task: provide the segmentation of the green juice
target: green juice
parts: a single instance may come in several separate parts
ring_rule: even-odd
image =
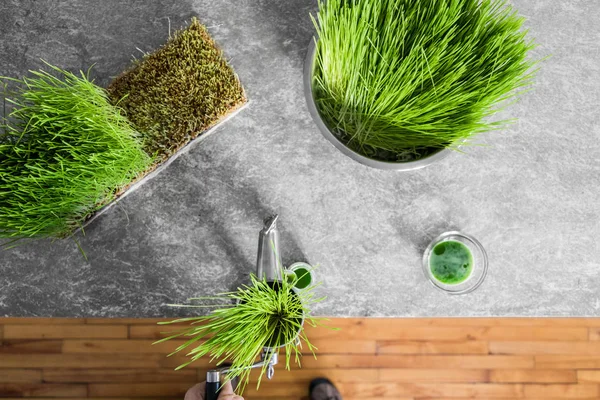
[[[311,284],[312,280],[312,277],[310,271],[309,271],[305,268],[299,267],[301,268],[298,268],[293,271],[296,276],[297,276],[298,280],[296,283],[295,287],[299,289],[303,289],[307,287]]]
[[[467,246],[457,241],[448,240],[438,243],[432,250],[429,263],[431,272],[435,278],[442,283],[452,285],[464,282],[471,274],[473,266],[473,258],[471,252]]]

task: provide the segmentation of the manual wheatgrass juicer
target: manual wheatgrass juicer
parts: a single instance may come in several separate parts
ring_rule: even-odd
[[[267,282],[279,282],[282,278],[280,272],[281,260],[279,254],[279,234],[276,223],[279,215],[273,215],[265,220],[263,229],[259,233],[257,264],[257,276],[259,280],[265,278]],[[206,393],[205,400],[217,400],[221,386],[221,378],[229,371],[229,367],[225,366],[207,371],[206,378]],[[278,362],[278,350],[286,345],[285,344],[277,347],[264,347],[259,361],[248,367],[249,369],[262,368],[267,364],[266,375],[269,380],[273,378],[275,372],[274,367]]]

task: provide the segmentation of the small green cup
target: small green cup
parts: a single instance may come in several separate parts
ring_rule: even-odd
[[[287,278],[291,280],[297,278],[297,283],[296,281],[295,287],[300,290],[305,289],[311,285],[314,281],[313,274],[313,269],[311,265],[307,263],[303,262],[296,262],[288,267],[286,271]]]

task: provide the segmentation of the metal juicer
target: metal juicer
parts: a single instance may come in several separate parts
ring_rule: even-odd
[[[261,281],[264,277],[268,281],[276,282],[282,279],[280,271],[281,262],[279,248],[279,233],[277,229],[277,221],[278,215],[274,215],[264,220],[264,225],[259,234],[257,264],[257,276]],[[213,369],[208,371],[206,377],[206,400],[217,400],[221,386],[221,377],[226,374],[230,370],[228,366]],[[262,352],[260,361],[247,368],[261,368],[267,365],[266,375],[268,379],[272,379],[275,371],[274,367],[278,362],[278,348],[264,347]]]

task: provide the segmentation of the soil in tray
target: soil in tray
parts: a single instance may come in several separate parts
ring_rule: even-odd
[[[188,27],[175,33],[164,46],[145,56],[113,81],[108,88],[112,101],[124,109],[128,118],[142,136],[144,148],[148,154],[155,156],[157,164],[165,160],[203,132],[246,103],[245,93],[237,76],[224,57],[223,52],[209,35],[207,30],[195,17]]]
[[[110,200],[98,205],[97,210],[110,203],[113,199],[121,196],[135,183],[139,181],[203,133],[246,104],[247,98],[238,77],[226,60],[222,51],[209,35],[207,29],[194,17],[187,28],[175,32],[164,46],[138,60],[110,84],[107,89],[112,102],[124,110],[127,117],[136,130],[140,133],[144,149],[155,161],[145,172],[123,187],[116,188]],[[97,213],[92,213],[85,220],[89,221]]]

